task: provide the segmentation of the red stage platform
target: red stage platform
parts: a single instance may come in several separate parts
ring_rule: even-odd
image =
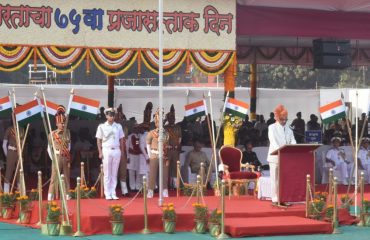
[[[241,196],[237,197],[226,198],[226,232],[234,237],[246,236],[277,235],[299,234],[330,233],[332,232],[331,224],[325,222],[305,219],[305,204],[297,204],[293,205],[287,209],[281,209],[271,206],[271,202],[258,200],[250,196]],[[144,228],[143,205],[143,199],[140,197],[129,203],[132,198],[125,198],[115,201],[109,201],[101,199],[84,199],[81,203],[82,212],[81,214],[82,230],[86,235],[103,234],[107,234],[111,233],[107,207],[111,204],[120,204],[123,206],[127,205],[124,213],[125,224],[124,229],[124,233],[138,233]],[[176,210],[178,219],[176,227],[176,231],[189,231],[193,229],[194,225],[194,215],[192,205],[196,200],[195,196],[189,200],[189,197],[172,197],[164,199],[166,203],[174,203]],[[158,205],[158,198],[148,199],[148,215],[149,229],[154,232],[162,232],[161,209]],[[207,196],[204,200],[209,209],[220,208],[220,199],[214,196]],[[69,200],[68,205],[74,230],[76,230],[76,200]],[[347,210],[341,209],[339,215],[341,224],[351,224],[355,221],[349,214]],[[37,202],[34,202],[34,207],[30,226],[35,228],[38,220],[38,211]],[[7,222],[16,224],[16,218]]]

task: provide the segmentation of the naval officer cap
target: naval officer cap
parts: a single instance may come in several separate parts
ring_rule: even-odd
[[[104,111],[105,115],[115,115],[116,111],[116,109],[114,108],[106,108]]]

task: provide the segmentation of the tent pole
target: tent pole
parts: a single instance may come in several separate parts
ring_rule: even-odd
[[[163,0],[158,0],[158,10],[159,14],[158,25],[158,29],[159,35],[158,33],[159,47],[158,49],[159,53],[159,76],[158,74],[159,80],[159,203],[158,201],[159,206],[162,206],[163,202],[163,146]]]

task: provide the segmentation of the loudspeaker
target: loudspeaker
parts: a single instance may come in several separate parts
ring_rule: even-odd
[[[351,67],[351,59],[350,55],[315,55],[314,58],[314,68],[321,69],[344,69],[350,67]]]
[[[349,40],[332,40],[314,39],[313,42],[313,53],[314,57],[313,62],[314,68],[323,69],[343,69],[351,67],[351,46]]]
[[[314,55],[346,55],[351,53],[351,45],[349,40],[335,40],[337,41],[331,40],[316,39],[314,40],[313,41],[313,51]]]

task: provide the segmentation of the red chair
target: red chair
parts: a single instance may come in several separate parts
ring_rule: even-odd
[[[229,182],[229,197],[231,194],[231,189],[232,185],[235,185],[237,189],[237,196],[239,193],[239,188],[241,184],[245,184],[245,186],[248,186],[250,182],[254,182],[254,195],[256,188],[259,175],[258,172],[254,172],[254,166],[250,165],[250,166],[242,164],[241,160],[243,155],[240,149],[236,148],[232,146],[222,146],[219,152],[219,156],[221,161],[224,165],[224,174],[223,178]],[[244,170],[243,168],[249,168]]]

